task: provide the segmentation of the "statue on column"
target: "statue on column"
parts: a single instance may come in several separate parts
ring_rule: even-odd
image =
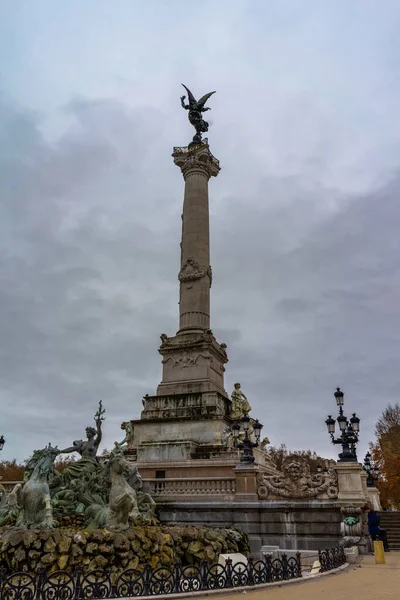
[[[128,449],[131,444],[133,443],[134,437],[134,428],[131,422],[132,421],[126,421],[121,424],[121,428],[124,432],[125,430],[125,435],[124,439],[120,442],[114,442],[115,448],[118,449],[123,450]]]
[[[189,111],[188,115],[189,121],[196,131],[193,141],[194,144],[201,143],[202,138],[201,134],[208,132],[209,124],[202,117],[203,112],[210,110],[210,108],[205,106],[205,104],[208,99],[216,91],[206,94],[197,101],[190,90],[183,84],[181,85],[187,90],[189,104],[186,105],[184,101],[186,96],[185,95],[181,97],[181,104],[184,109]]]
[[[251,407],[248,401],[246,396],[241,389],[241,383],[234,383],[234,389],[231,395],[232,405],[231,417],[236,420],[239,420],[245,413],[246,415],[251,411]]]

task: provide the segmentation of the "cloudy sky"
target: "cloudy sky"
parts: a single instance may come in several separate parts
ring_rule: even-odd
[[[211,101],[209,143],[223,170],[210,184],[211,248],[214,279],[212,291],[212,328],[219,341],[229,345],[225,388],[231,393],[234,380],[240,382],[273,445],[283,443],[292,449],[312,448],[325,456],[336,456],[323,421],[335,408],[333,393],[338,384],[344,389],[346,411],[357,411],[362,420],[360,456],[365,453],[377,417],[388,402],[398,401],[400,340],[398,312],[400,300],[399,234],[400,147],[399,2],[359,0],[204,0],[198,3],[167,0],[11,0],[0,8],[0,429],[7,439],[1,458],[23,458],[50,441],[64,447],[83,436],[101,398],[107,410],[104,447],[121,438],[120,422],[140,415],[142,395],[154,393],[161,377],[160,333],[175,334],[178,324],[178,272],[183,180],[171,157],[172,146],[189,143],[192,132],[179,100],[182,81],[198,95],[217,89]]]

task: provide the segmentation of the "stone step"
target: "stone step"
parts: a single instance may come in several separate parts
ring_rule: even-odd
[[[393,519],[391,518],[386,518],[381,517],[381,522],[390,523],[392,523],[398,525],[400,522],[400,518]]]
[[[400,528],[396,529],[388,528],[381,524],[380,527],[380,528],[386,530],[389,536],[389,532],[391,534],[400,534]]]
[[[396,526],[400,526],[400,520],[389,520],[381,519],[380,522],[383,523],[390,525]]]
[[[400,518],[392,519],[385,519],[381,517],[381,522],[397,524],[400,524]]]

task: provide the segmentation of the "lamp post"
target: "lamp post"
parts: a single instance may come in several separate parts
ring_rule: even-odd
[[[246,414],[244,414],[241,420],[241,426],[239,423],[235,423],[232,428],[234,436],[234,447],[243,450],[243,453],[240,458],[241,463],[251,464],[255,461],[252,449],[259,446],[261,432],[263,425],[256,419],[252,424],[256,442],[252,442],[249,435],[250,421],[250,417]],[[239,442],[239,438],[241,427],[242,424],[244,435],[243,441]]]
[[[368,451],[364,459],[363,469],[367,472],[367,487],[371,488],[376,487],[375,482],[380,478],[380,472],[379,468],[375,463],[371,462],[371,455]]]
[[[358,438],[360,427],[360,420],[354,412],[349,421],[343,413],[344,394],[338,386],[334,395],[337,405],[339,408],[339,415],[335,421],[330,414],[325,422],[333,444],[342,444],[342,451],[339,455],[339,462],[357,462],[356,446],[358,442]],[[337,420],[341,436],[335,439],[335,426]]]
[[[3,435],[1,435],[0,438],[0,452],[3,448],[5,443],[5,439]]]

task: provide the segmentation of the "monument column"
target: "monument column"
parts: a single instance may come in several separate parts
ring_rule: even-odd
[[[210,328],[210,289],[212,281],[212,273],[210,263],[210,245],[208,183],[211,177],[216,177],[220,170],[219,162],[211,153],[207,139],[202,139],[202,133],[208,132],[208,124],[201,115],[208,109],[204,104],[214,92],[205,95],[197,101],[189,90],[184,86],[188,93],[189,104],[184,103],[185,96],[181,96],[181,104],[188,113],[189,121],[196,131],[192,141],[186,146],[174,147],[172,155],[175,164],[180,168],[185,184],[183,205],[180,268],[178,276],[179,284],[179,329],[173,337],[162,333],[160,351],[163,367],[162,380],[157,389],[157,397],[147,397],[142,415],[151,419],[167,414],[171,418],[192,416],[197,412],[202,416],[224,417],[229,414],[230,402],[224,387],[224,366],[228,361],[226,345],[218,343]]]
[[[210,264],[209,221],[208,182],[211,176],[217,176],[220,169],[218,160],[213,157],[206,142],[187,148],[175,148],[173,155],[175,164],[180,167],[185,181],[185,187],[182,220],[181,266],[178,278],[180,282],[180,327],[177,334],[192,331],[203,331],[210,328],[210,289],[212,281],[212,272]]]
[[[219,162],[211,153],[206,139],[185,147],[175,147],[172,155],[175,163],[181,170],[185,183],[182,219],[181,260],[178,277],[180,285],[179,320],[179,329],[174,337],[161,336],[162,343],[159,350],[163,357],[163,378],[157,390],[157,395],[214,392],[227,397],[224,387],[224,365],[227,361],[226,345],[217,342],[210,328],[210,290],[212,279],[210,260],[208,181],[213,176],[217,176],[220,170]]]

